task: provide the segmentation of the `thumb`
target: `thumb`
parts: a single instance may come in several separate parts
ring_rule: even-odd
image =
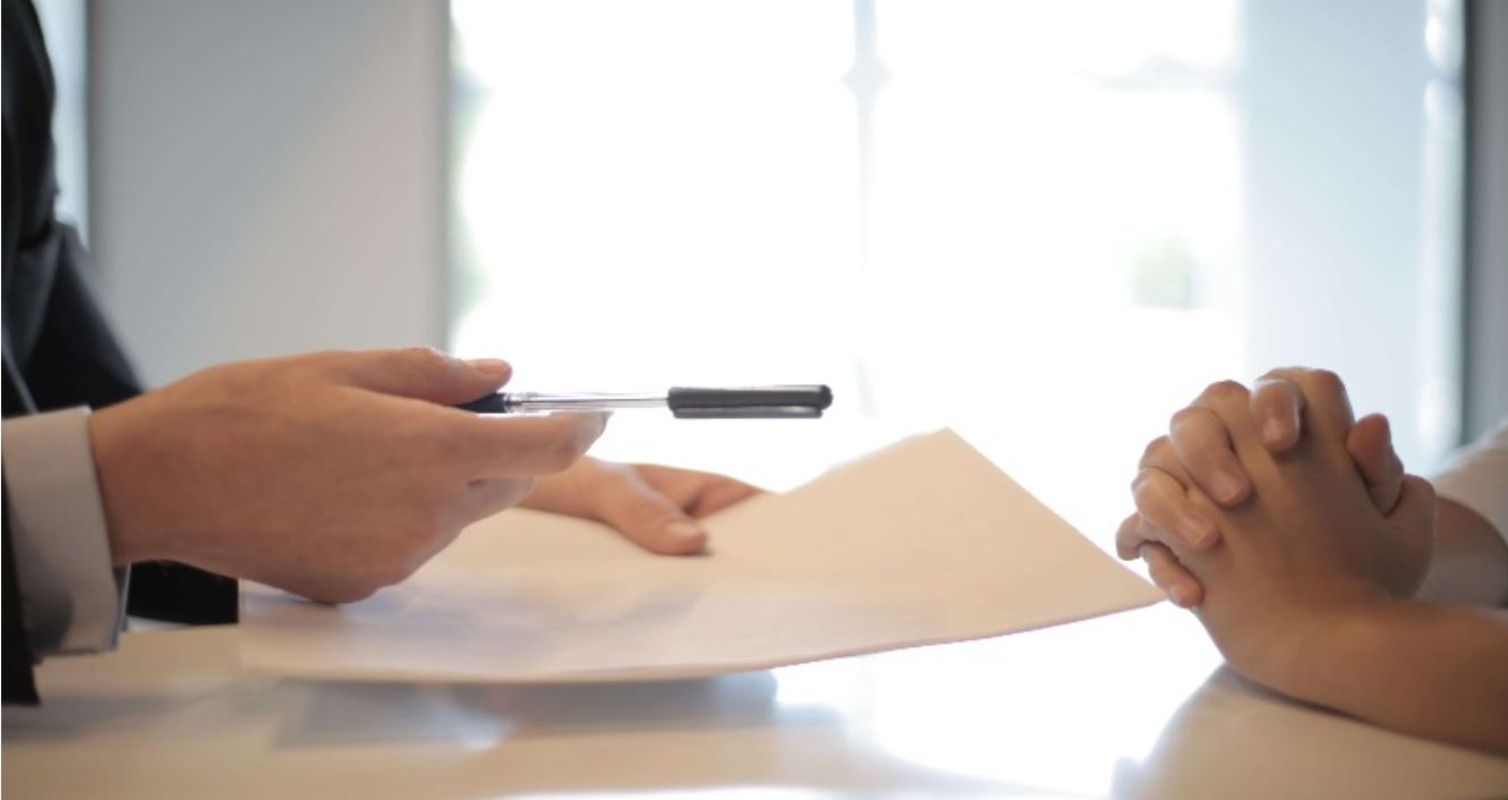
[[[1400,499],[1404,474],[1403,465],[1392,445],[1390,426],[1386,417],[1378,413],[1360,419],[1347,435],[1346,446],[1357,469],[1361,475],[1376,508],[1385,515],[1391,514]]]
[[[602,485],[592,498],[594,516],[615,528],[629,540],[649,551],[664,555],[688,555],[703,552],[708,538],[705,530],[676,503],[651,487],[630,470],[622,478]]]
[[[376,392],[447,405],[453,405],[472,401],[498,389],[511,377],[511,365],[497,359],[462,360],[430,348],[417,347],[345,354],[336,368],[343,378],[352,385]]]
[[[1387,519],[1393,530],[1397,532],[1402,549],[1395,554],[1397,558],[1389,559],[1398,569],[1398,573],[1384,583],[1385,588],[1399,597],[1411,596],[1418,591],[1428,571],[1435,547],[1435,491],[1429,482],[1416,476],[1407,475],[1402,478],[1399,500]]]
[[[1412,475],[1404,475],[1401,482],[1401,488],[1398,501],[1391,513],[1387,515],[1388,521],[1410,533],[1424,537],[1432,537],[1434,524],[1436,494],[1430,482],[1420,477]]]

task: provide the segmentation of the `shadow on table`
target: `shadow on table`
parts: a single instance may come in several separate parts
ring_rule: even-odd
[[[114,729],[138,727],[146,720],[178,713],[198,701],[192,697],[132,696],[126,697],[104,694],[75,694],[69,696],[44,698],[44,705],[36,707],[6,707],[4,713],[3,740],[65,741]]]

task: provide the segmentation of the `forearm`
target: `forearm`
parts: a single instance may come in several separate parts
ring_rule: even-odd
[[[1416,596],[1418,600],[1442,604],[1497,607],[1508,605],[1508,548],[1499,532],[1482,516],[1458,503],[1441,497],[1436,506],[1436,545],[1430,568]]]
[[[1371,613],[1351,616],[1329,627],[1310,644],[1274,688],[1298,698],[1347,713],[1372,723],[1409,734],[1508,755],[1508,617],[1499,611],[1446,607],[1413,602],[1390,602]]]

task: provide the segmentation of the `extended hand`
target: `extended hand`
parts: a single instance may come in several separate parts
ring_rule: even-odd
[[[91,415],[90,432],[104,501],[113,558],[118,565],[147,559],[173,559],[221,573],[260,581],[320,601],[343,603],[402,580],[448,544],[465,525],[516,503],[531,490],[535,476],[567,469],[603,431],[605,416],[576,414],[522,418],[484,417],[447,407],[498,389],[511,375],[507,364],[497,360],[461,361],[427,349],[366,352],[332,352],[231,364],[199,372],[177,383]]]
[[[541,479],[521,506],[599,521],[617,528],[627,539],[652,552],[671,556],[701,553],[707,544],[707,533],[696,520],[761,493],[755,487],[721,475],[654,465],[610,463],[587,458],[564,472]]]

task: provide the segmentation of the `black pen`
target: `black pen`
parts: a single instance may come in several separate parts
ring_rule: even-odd
[[[832,401],[832,392],[827,385],[788,385],[780,386],[729,388],[674,387],[663,393],[572,393],[506,392],[491,394],[456,407],[461,409],[486,414],[545,412],[590,412],[642,408],[669,408],[676,418],[820,418]]]

